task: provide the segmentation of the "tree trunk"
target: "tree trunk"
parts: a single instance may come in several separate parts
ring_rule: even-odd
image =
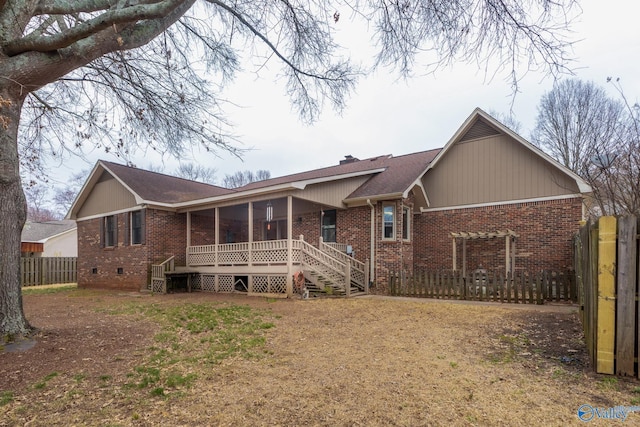
[[[24,89],[10,83],[0,83],[0,343],[26,336],[32,329],[24,315],[21,290],[20,261],[21,232],[26,218],[26,203],[19,172],[19,163],[17,139],[20,114],[26,93]]]

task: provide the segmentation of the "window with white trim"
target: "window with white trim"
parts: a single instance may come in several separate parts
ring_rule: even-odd
[[[406,241],[410,240],[410,219],[411,217],[410,212],[410,208],[408,207],[403,207],[402,224],[402,239]]]
[[[384,204],[382,214],[382,236],[383,240],[395,240],[395,204]]]

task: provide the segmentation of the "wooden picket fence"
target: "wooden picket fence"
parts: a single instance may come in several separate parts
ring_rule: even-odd
[[[638,232],[640,225],[636,216],[614,217],[600,217],[597,222],[589,222],[580,229],[575,241],[575,252],[576,278],[579,294],[580,311],[584,332],[586,345],[594,368],[598,373],[640,377],[637,361],[640,350],[640,329],[638,325],[638,314],[640,310],[640,302],[638,296],[640,273],[639,245],[640,239]]]
[[[393,296],[421,297],[426,298],[468,300],[530,304],[542,304],[546,301],[577,303],[577,294],[575,276],[572,271],[545,271],[534,274],[523,272],[508,275],[479,272],[471,272],[465,275],[460,271],[438,271],[436,272],[419,272],[411,276],[397,272],[391,272],[389,280],[389,294]]]
[[[23,257],[21,260],[21,280],[22,286],[32,286],[62,283],[73,283],[77,282],[77,257]]]

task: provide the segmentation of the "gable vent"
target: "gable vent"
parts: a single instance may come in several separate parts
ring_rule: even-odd
[[[478,119],[463,136],[459,142],[466,141],[500,134],[500,132],[481,119]]]

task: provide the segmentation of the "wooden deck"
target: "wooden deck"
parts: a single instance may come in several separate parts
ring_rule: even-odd
[[[190,288],[194,290],[217,292],[245,292],[250,295],[256,295],[278,297],[291,297],[294,292],[292,277],[294,273],[303,272],[305,279],[305,285],[309,290],[348,296],[357,293],[368,293],[368,263],[360,262],[333,246],[322,242],[316,247],[301,239],[279,240],[211,245],[189,246],[186,253],[187,266],[176,266],[172,258],[152,267],[150,291],[163,293],[167,291],[167,278],[178,273],[188,274]]]

